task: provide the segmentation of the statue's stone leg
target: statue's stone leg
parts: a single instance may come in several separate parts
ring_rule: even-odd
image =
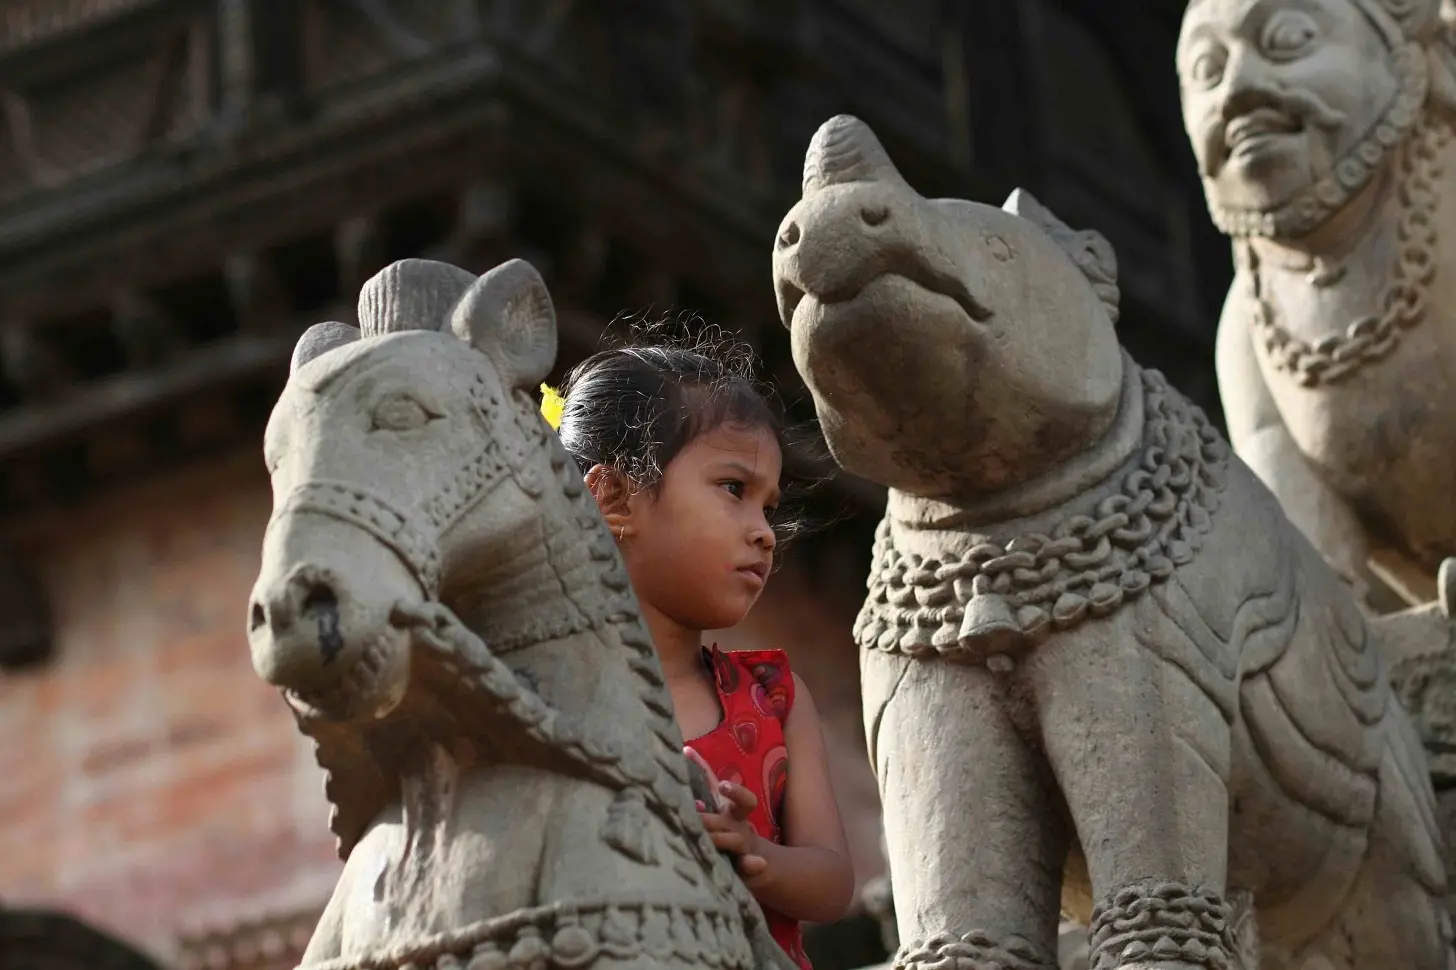
[[[872,652],[864,657],[863,678],[868,735],[884,806],[884,825],[901,946],[894,963],[901,968],[952,966],[957,970],[1055,970],[1060,881],[1068,841],[1049,772],[1007,715],[1013,702],[991,675],[981,668]]]
[[[1181,672],[1129,637],[1110,629],[1096,638],[1073,637],[1050,644],[1032,658],[1027,673],[1037,698],[1046,752],[1068,806],[1087,862],[1096,904],[1090,927],[1090,966],[1095,970],[1224,968],[1234,945],[1228,926],[1229,908],[1223,894],[1226,870],[1228,730],[1217,706]]]

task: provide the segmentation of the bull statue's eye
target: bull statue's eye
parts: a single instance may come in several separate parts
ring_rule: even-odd
[[[373,415],[373,427],[378,430],[395,431],[408,431],[422,427],[431,420],[432,416],[420,402],[407,394],[399,393],[388,396],[376,406]]]

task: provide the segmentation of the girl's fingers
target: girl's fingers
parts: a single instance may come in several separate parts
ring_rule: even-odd
[[[742,854],[746,849],[746,841],[740,832],[734,831],[713,831],[711,835],[713,843],[718,850],[738,854]]]
[[[727,831],[736,829],[734,822],[730,817],[718,813],[708,812],[701,812],[700,817],[706,830],[710,832]]]
[[[758,804],[758,799],[752,792],[742,785],[731,782],[720,782],[718,790],[729,805],[729,810],[733,817],[740,820],[746,820]]]
[[[737,867],[741,875],[747,878],[758,876],[767,870],[768,864],[764,857],[754,854],[746,854],[739,857]]]

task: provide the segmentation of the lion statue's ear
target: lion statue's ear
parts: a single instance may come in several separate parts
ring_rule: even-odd
[[[509,385],[518,390],[533,390],[545,379],[555,362],[557,351],[557,327],[553,303],[542,276],[529,262],[515,258],[496,267],[479,278],[459,300],[450,318],[450,329],[459,337],[492,359]]]
[[[361,286],[358,302],[358,315],[361,335],[368,337],[413,330],[441,331],[446,327],[453,309],[461,298],[476,282],[475,274],[448,263],[424,259],[411,258],[397,261],[382,269]]]
[[[1118,284],[1118,269],[1115,251],[1106,238],[1094,230],[1073,230],[1025,189],[1016,188],[1003,206],[1003,210],[1026,219],[1039,227],[1067,254],[1086,277],[1106,309],[1112,322],[1116,323],[1119,316],[1120,291]]]
[[[313,325],[306,330],[296,344],[290,364],[290,375],[312,360],[337,347],[354,342],[360,338],[359,328],[341,322],[331,321]]]

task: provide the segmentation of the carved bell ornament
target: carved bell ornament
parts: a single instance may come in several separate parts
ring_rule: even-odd
[[[980,573],[971,582],[970,596],[965,604],[963,617],[959,632],[958,645],[971,656],[980,657],[1008,653],[1020,645],[1022,630],[1007,599],[993,590],[989,576]]]

